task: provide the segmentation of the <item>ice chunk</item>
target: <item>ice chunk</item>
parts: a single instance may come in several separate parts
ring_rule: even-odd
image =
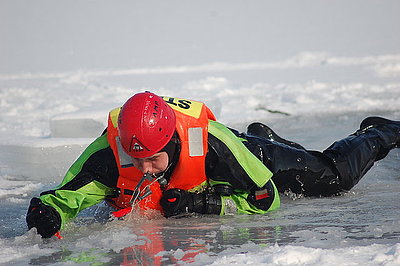
[[[103,132],[106,127],[108,109],[81,109],[76,112],[65,113],[61,114],[55,116],[50,119],[50,126],[51,136],[57,138],[82,138],[97,137]]]
[[[46,140],[38,140],[30,145],[24,141],[21,145],[14,144],[8,145],[0,145],[1,152],[0,155],[0,175],[11,175],[20,179],[32,180],[39,181],[43,183],[54,181],[58,177],[63,176],[72,162],[77,158],[90,141],[89,139],[58,139],[58,142],[53,142],[53,139]]]
[[[51,119],[50,124],[51,136],[58,138],[80,138],[95,137],[100,135],[105,128],[103,124],[93,119]]]

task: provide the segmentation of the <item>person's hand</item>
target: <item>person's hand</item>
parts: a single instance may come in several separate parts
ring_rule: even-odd
[[[178,214],[191,212],[192,206],[193,206],[192,199],[191,195],[187,192],[183,190],[179,189],[170,189],[163,193],[160,203],[163,209],[165,217],[168,217],[178,215]],[[191,208],[188,207],[190,206]]]
[[[60,230],[61,224],[61,218],[58,212],[53,207],[43,204],[39,198],[32,198],[28,211],[26,218],[26,221],[29,229],[35,227],[40,235],[44,238],[49,238],[54,235]]]
[[[221,209],[221,197],[218,195],[211,194],[207,192],[199,193],[194,193],[188,192],[184,190],[178,189],[169,189],[163,193],[160,203],[163,209],[165,217],[169,217],[184,213],[188,213],[215,214],[219,214]]]

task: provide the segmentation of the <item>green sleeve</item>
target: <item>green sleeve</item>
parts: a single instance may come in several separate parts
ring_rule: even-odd
[[[62,228],[67,221],[74,218],[84,209],[99,203],[107,196],[112,194],[114,190],[98,181],[90,178],[87,182],[83,182],[84,185],[78,187],[74,190],[70,189],[62,189],[71,182],[73,182],[82,170],[82,168],[85,163],[93,154],[102,149],[109,147],[109,144],[107,140],[107,134],[101,136],[89,145],[69,169],[60,185],[56,187],[52,193],[45,194],[40,196],[41,201],[46,205],[54,207],[60,215],[62,220]]]
[[[272,173],[254,154],[250,152],[238,137],[232,133],[233,132],[223,125],[215,121],[209,120],[209,133],[211,134],[224,144],[230,151],[240,166],[246,173],[249,178],[261,189],[269,180],[272,184],[274,189],[274,199],[270,207],[267,211],[263,210],[257,208],[247,201],[248,192],[235,191],[231,196],[226,197],[222,197],[223,205],[221,212],[221,214],[227,214],[232,212],[231,209],[236,209],[237,214],[262,214],[280,207],[280,202],[279,193],[277,190],[275,185],[272,180]],[[215,181],[210,180],[211,186],[216,185],[212,183],[230,183],[228,182]]]
[[[81,211],[84,209],[99,203],[108,195],[112,194],[113,189],[106,186],[97,181],[93,181],[75,191],[71,190],[55,190],[55,194],[47,194],[40,196],[41,201],[45,204],[53,207],[57,210],[61,217],[62,223],[62,227],[71,219],[75,218],[79,213]]]

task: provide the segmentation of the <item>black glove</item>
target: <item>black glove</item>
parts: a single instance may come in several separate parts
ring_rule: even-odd
[[[207,192],[199,193],[194,193],[188,192],[184,190],[178,189],[171,189],[164,192],[160,203],[163,209],[165,217],[173,216],[184,213],[189,213],[214,214],[219,214],[222,206],[221,199],[220,195],[215,195]]]
[[[28,211],[26,218],[26,221],[29,229],[36,227],[39,234],[44,238],[49,238],[59,231],[61,227],[61,217],[55,208],[43,204],[39,198],[32,198]]]

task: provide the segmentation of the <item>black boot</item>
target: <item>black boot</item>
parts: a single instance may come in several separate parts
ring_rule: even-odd
[[[360,124],[360,128],[357,132],[353,133],[357,135],[364,134],[368,130],[375,128],[385,130],[393,130],[394,136],[385,138],[384,148],[380,154],[378,155],[377,160],[383,159],[388,153],[391,149],[400,147],[400,121],[395,121],[380,117],[376,117],[372,116],[373,117],[368,117],[363,120]]]
[[[363,131],[370,129],[368,128],[378,127],[386,125],[391,125],[400,127],[400,121],[395,121],[380,117],[367,117],[361,122],[360,126],[360,130]],[[398,139],[395,144],[397,148],[400,147],[400,142]]]
[[[373,165],[375,161],[385,158],[389,151],[394,148],[399,146],[400,142],[400,122],[378,117],[368,117],[361,122],[360,129],[348,137],[334,143],[322,153],[330,158],[334,163],[340,176],[340,181],[341,187],[345,190],[349,190],[359,182],[359,181]]]
[[[250,124],[247,128],[247,133],[256,136],[268,139],[272,141],[276,141],[283,144],[299,149],[301,149],[305,150],[306,149],[299,144],[291,141],[289,141],[284,139],[279,136],[270,128],[264,124],[257,122]]]

